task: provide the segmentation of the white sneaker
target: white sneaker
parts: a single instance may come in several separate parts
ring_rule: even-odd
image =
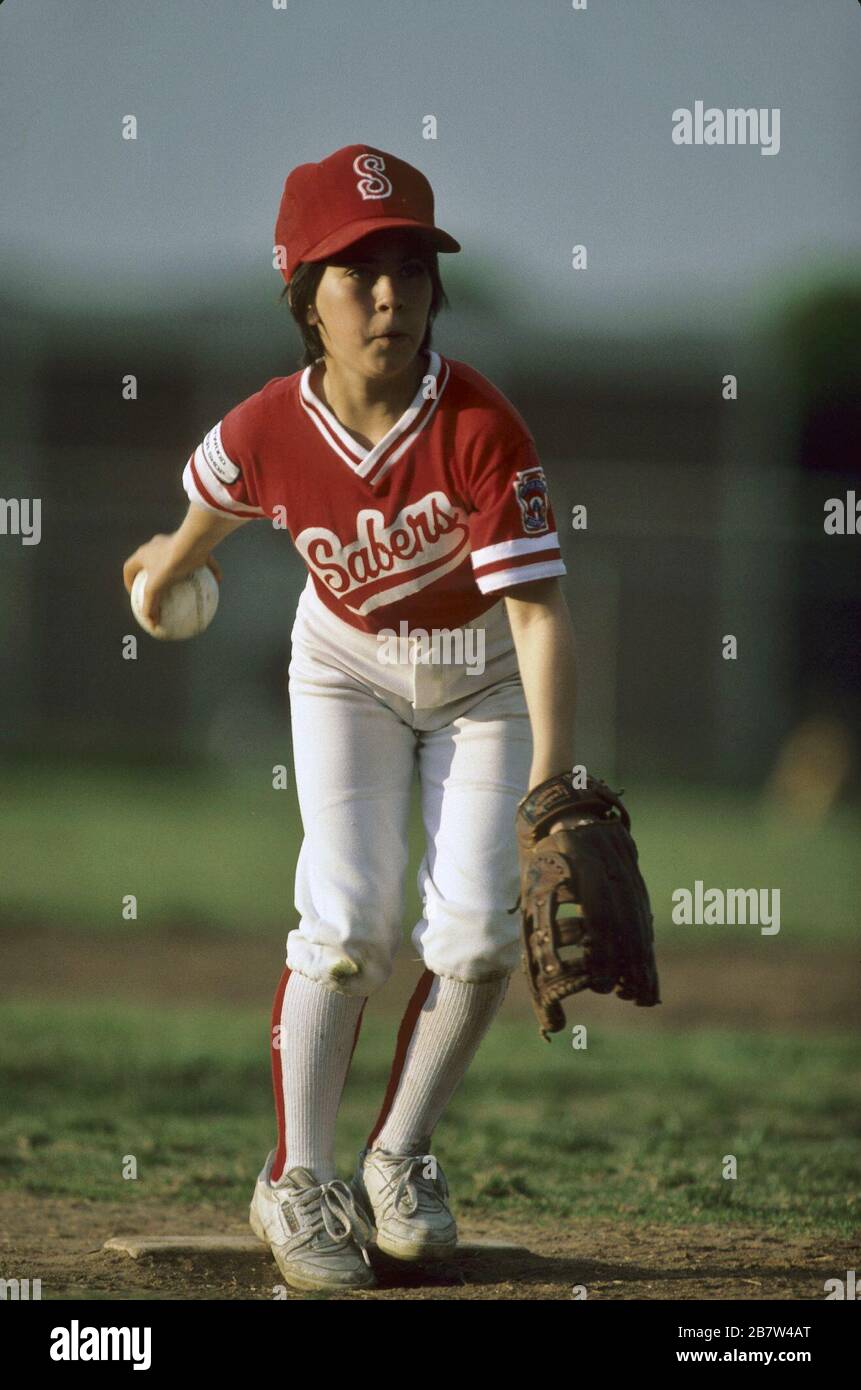
[[[455,1250],[457,1243],[457,1227],[447,1203],[449,1188],[442,1169],[433,1155],[393,1154],[381,1149],[363,1150],[359,1154],[353,1181],[354,1190],[374,1219],[378,1249],[392,1256],[404,1260],[415,1260],[443,1255]]]
[[[268,1243],[281,1274],[290,1286],[302,1290],[329,1290],[372,1287],[376,1282],[366,1250],[372,1231],[365,1214],[356,1204],[350,1187],[339,1178],[321,1184],[310,1168],[293,1167],[272,1186],[270,1176],[275,1153],[272,1149],[258,1178],[250,1206],[250,1224],[258,1238]]]

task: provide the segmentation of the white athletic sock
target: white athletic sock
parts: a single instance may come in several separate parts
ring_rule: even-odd
[[[419,1015],[408,1047],[399,1082],[388,1115],[371,1146],[395,1153],[426,1153],[429,1149],[434,1129],[463,1077],[506,994],[510,976],[484,983],[470,983],[446,977],[436,976]]]
[[[286,1154],[283,1173],[297,1166],[310,1168],[321,1182],[328,1182],[336,1176],[334,1157],[335,1122],[350,1062],[357,1025],[365,998],[334,992],[293,970],[284,990],[281,1014],[280,1049],[285,1112]]]

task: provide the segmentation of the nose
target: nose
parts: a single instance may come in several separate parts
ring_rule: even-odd
[[[398,282],[398,277],[387,274],[380,274],[375,283],[374,292],[377,308],[393,307],[403,303],[403,294]]]

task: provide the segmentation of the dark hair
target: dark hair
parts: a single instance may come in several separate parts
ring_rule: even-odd
[[[340,254],[319,262],[301,262],[295,270],[290,282],[281,292],[280,301],[286,301],[302,338],[304,350],[299,361],[300,368],[311,365],[324,355],[325,351],[317,325],[308,324],[306,320],[307,310],[314,305],[318,288],[327,264],[345,264],[345,254]],[[425,332],[419,351],[427,349],[431,346],[433,322],[442,308],[451,308],[440,278],[437,251],[417,245],[415,256],[425,262],[431,279],[432,293]]]

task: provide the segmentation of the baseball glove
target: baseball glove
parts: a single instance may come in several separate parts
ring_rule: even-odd
[[[578,788],[571,773],[563,773],[543,781],[518,802],[516,825],[520,873],[520,895],[512,913],[520,908],[524,947],[523,962],[542,1036],[561,1031],[566,1023],[560,1000],[587,988],[648,1006],[660,1003],[652,917],[647,889],[638,866],[637,848],[630,833],[630,817],[619,796],[600,780],[588,775],[586,788]]]

